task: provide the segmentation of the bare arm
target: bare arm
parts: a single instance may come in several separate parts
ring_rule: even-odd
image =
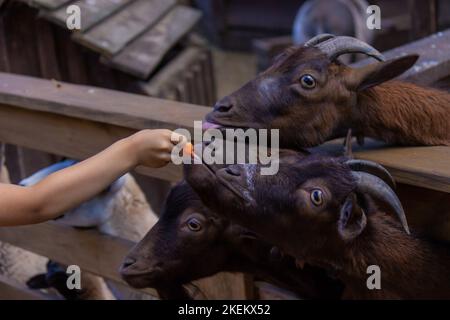
[[[0,184],[0,226],[8,226],[38,223],[57,217],[66,211],[97,195],[118,178],[138,165],[153,167],[162,167],[170,161],[170,154],[174,145],[170,140],[172,132],[168,130],[144,130],[134,135],[116,142],[108,148],[94,156],[73,166],[54,173],[33,186],[26,187],[4,184]]]

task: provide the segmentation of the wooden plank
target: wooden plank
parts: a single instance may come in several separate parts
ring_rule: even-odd
[[[151,72],[154,71],[168,50],[172,48],[179,40],[191,30],[200,18],[200,12],[189,7],[181,6],[177,6],[158,22],[155,26],[133,41],[124,49],[110,60],[104,61],[113,67],[142,79],[147,79]]]
[[[92,121],[78,119],[51,113],[41,112],[11,107],[0,105],[0,141],[24,147],[31,148],[75,159],[84,159],[97,153],[119,139],[132,134],[137,130],[114,125]],[[179,181],[182,177],[182,171],[180,166],[170,165],[160,169],[154,169],[141,167],[137,168],[137,172],[145,175],[170,181]]]
[[[7,14],[2,15],[3,25],[5,36],[5,48],[7,52],[9,65],[8,72],[37,76],[41,75],[35,34],[29,30],[35,30],[35,25],[36,9],[31,8],[24,3],[11,1],[8,4]]]
[[[111,16],[84,33],[74,33],[74,39],[84,45],[102,54],[109,56],[116,54],[126,46],[130,41],[153,25],[175,5],[176,0],[139,0],[134,2],[116,14]]]
[[[0,73],[0,141],[8,143],[21,145],[80,159],[93,154],[111,143],[140,129],[147,128],[166,128],[173,129],[182,127],[192,130],[194,120],[201,120],[209,110],[200,106],[190,105],[103,89],[66,84],[65,83],[58,87],[50,81],[9,74]],[[394,170],[394,177],[402,182],[442,191],[449,192],[450,174],[450,166],[444,161],[449,159],[448,147],[389,148],[377,151],[368,146],[362,156],[379,162]],[[180,167],[168,166],[163,170],[145,169],[143,173],[171,180],[180,177]],[[400,156],[395,149],[402,149]]]
[[[89,84],[88,67],[83,53],[84,48],[70,40],[70,34],[65,30],[53,26],[54,30],[57,52],[56,52],[61,71],[62,80],[77,84]]]
[[[74,264],[79,266],[82,270],[125,284],[118,272],[123,259],[130,249],[134,246],[134,242],[103,234],[94,230],[84,229],[77,229],[61,225],[54,222],[50,222],[30,226],[10,227],[0,227],[0,240],[35,253],[42,255],[66,265]],[[245,277],[241,274],[221,274],[194,282],[205,294],[208,299],[245,299]],[[156,291],[150,287],[142,291],[153,296],[158,296]],[[0,282],[0,297],[1,295],[1,280]]]
[[[434,147],[418,147],[402,148],[398,147],[392,148],[385,148],[377,150],[366,150],[355,153],[356,157],[374,161],[379,163],[388,169],[398,182],[427,188],[450,193],[450,176],[448,175],[450,170],[450,147],[438,146]]]
[[[72,1],[70,0],[29,0],[27,1],[31,3],[31,5],[41,8],[52,10],[56,9],[60,7],[65,4],[70,4],[68,3]]]
[[[450,75],[450,29],[442,31],[417,41],[383,52],[384,55],[389,59],[410,54],[419,54],[420,58],[413,67],[400,76],[399,78],[419,84],[426,85],[430,85],[437,81]],[[352,65],[353,66],[357,67],[373,60],[365,59]]]
[[[180,77],[183,77],[185,70],[195,62],[202,53],[202,49],[195,47],[189,47],[184,50],[177,56],[171,61],[147,82],[141,81],[138,84],[141,91],[146,94],[150,96],[157,96],[161,89],[168,86],[174,85],[175,82],[178,82]]]
[[[36,29],[37,45],[39,54],[39,58],[41,71],[41,77],[49,79],[62,80],[62,76],[57,58],[57,52],[56,48],[55,39],[53,32],[52,26],[49,22],[42,19],[36,19]]]
[[[437,0],[410,0],[410,7],[411,21],[412,23],[410,32],[410,36],[411,40],[419,39],[437,31]]]
[[[51,81],[5,73],[0,73],[0,103],[38,111],[44,111],[77,118],[122,126],[132,129],[159,128],[167,128],[171,129],[182,128],[193,129],[193,122],[202,120],[207,111],[204,107],[180,103],[176,103],[155,98],[87,86],[75,85],[61,82],[56,83]]]
[[[0,274],[0,300],[47,300],[51,298],[55,298],[48,295],[44,294],[38,291],[31,290],[22,285],[13,282]]]
[[[71,3],[80,7],[81,17],[81,31],[84,32],[107,17],[111,15],[133,0],[94,0],[96,1],[88,0],[79,0]],[[66,28],[66,21],[68,16],[66,12],[66,6],[65,6],[53,11],[47,11],[42,13],[42,16]]]
[[[370,139],[366,139],[366,144],[362,147],[354,143],[353,145],[354,157],[374,161],[386,167],[394,177],[397,182],[450,193],[450,147],[443,146],[419,147],[390,147],[381,142]],[[342,155],[342,139],[337,139],[328,142],[318,147],[311,149],[320,152],[325,152],[336,155]]]
[[[121,278],[118,271],[124,257],[134,244],[133,242],[108,235],[102,234],[94,230],[82,229],[77,229],[52,222],[37,225],[14,227],[9,228],[5,227],[0,227],[0,240],[13,245],[49,258],[66,265],[74,264],[79,266],[81,269],[92,273],[121,283],[125,283]],[[152,288],[145,291],[154,296],[158,295]]]
[[[211,51],[207,50],[205,53],[204,68],[205,66],[205,77],[204,77],[206,82],[205,84],[206,92],[208,92],[208,97],[209,101],[208,106],[212,105],[216,102],[217,96],[216,84],[214,68],[213,64],[213,60]]]
[[[7,46],[6,35],[6,29],[4,19],[3,17],[0,17],[0,71],[7,72],[9,71],[9,61],[7,49],[6,44]]]

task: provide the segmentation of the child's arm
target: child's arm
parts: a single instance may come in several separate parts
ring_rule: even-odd
[[[52,174],[35,185],[27,187],[5,184],[0,184],[0,226],[7,226],[37,223],[55,218],[66,211],[90,199],[102,191],[118,178],[138,165],[153,167],[162,167],[170,161],[171,152],[174,145],[171,141],[171,130],[143,130],[127,138],[120,140],[98,154],[80,163]]]

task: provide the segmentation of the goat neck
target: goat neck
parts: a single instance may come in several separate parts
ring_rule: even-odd
[[[309,257],[308,261],[321,266],[334,273],[346,286],[343,298],[365,299],[450,299],[450,252],[449,248],[437,243],[433,243],[415,236],[408,235],[386,215],[382,211],[377,211],[368,215],[367,227],[361,235],[350,243],[336,244],[342,248],[333,251],[337,253],[317,253],[315,258]],[[379,266],[381,273],[381,290],[368,290],[366,282],[369,276],[366,268],[371,265]]]
[[[409,83],[398,81],[391,81],[363,91],[358,94],[356,106],[352,109],[356,134],[376,138],[393,144],[408,145],[443,145],[450,146],[450,94],[446,92],[422,87]]]

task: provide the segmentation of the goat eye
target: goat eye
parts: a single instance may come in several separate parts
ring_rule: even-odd
[[[301,84],[303,88],[310,89],[314,88],[316,85],[316,81],[313,76],[309,75],[311,74],[305,74],[307,75],[303,75],[300,79]]]
[[[310,195],[311,200],[315,206],[319,206],[322,205],[323,201],[323,193],[321,190],[317,189],[316,189],[312,191]]]
[[[187,225],[190,230],[196,232],[200,231],[202,228],[201,224],[197,219],[193,218],[192,218],[188,220]]]

